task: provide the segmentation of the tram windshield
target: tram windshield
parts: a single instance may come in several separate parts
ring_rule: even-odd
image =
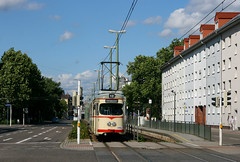
[[[100,107],[100,113],[103,115],[122,115],[123,113],[122,106],[124,105],[120,104],[111,104],[107,103],[109,104],[101,104]]]

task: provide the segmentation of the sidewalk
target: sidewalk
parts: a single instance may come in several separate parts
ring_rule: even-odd
[[[80,144],[77,144],[77,140],[76,139],[72,140],[69,140],[68,138],[59,146],[64,149],[75,150],[94,150],[93,147],[93,145],[91,141],[89,140],[91,139],[80,139]]]

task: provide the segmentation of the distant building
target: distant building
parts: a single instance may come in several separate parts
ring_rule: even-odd
[[[65,94],[64,92],[61,96],[61,99],[65,100],[68,106],[68,116],[72,116],[73,112],[72,114],[72,98],[69,93]]]
[[[200,35],[190,35],[189,38],[184,38],[184,46],[178,46],[174,48],[174,57],[168,62],[161,67],[162,73],[162,116],[164,120],[173,121],[174,117],[174,94],[176,94],[176,109],[175,113],[176,121],[183,122],[190,122],[211,125],[219,125],[220,119],[220,108],[212,105],[212,98],[219,97],[224,97],[224,91],[231,91],[231,96],[230,105],[222,106],[222,122],[223,126],[229,126],[229,116],[235,116],[237,127],[240,127],[240,96],[237,94],[240,93],[240,75],[239,71],[240,65],[240,17],[239,12],[227,12],[219,13],[217,12],[215,16],[215,24],[211,25],[201,25],[200,31]]]

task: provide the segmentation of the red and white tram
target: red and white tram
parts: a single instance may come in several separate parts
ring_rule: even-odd
[[[92,130],[95,135],[106,135],[110,133],[112,134],[114,133],[123,135],[124,133],[125,135],[125,119],[126,121],[125,114],[125,99],[123,93],[120,91],[100,91],[99,93],[92,102],[91,105],[89,113],[90,117],[90,125]]]

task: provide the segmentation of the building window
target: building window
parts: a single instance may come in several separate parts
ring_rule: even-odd
[[[225,39],[222,39],[222,49],[225,49]]]
[[[215,73],[215,64],[213,64],[212,71],[213,76]]]
[[[217,67],[217,71],[219,74],[220,70],[220,62],[216,63],[218,64]]]
[[[237,54],[237,42],[235,45],[235,50],[234,48],[235,54],[236,56]]]
[[[215,84],[213,84],[212,93],[213,94],[215,94]]]
[[[208,66],[208,77],[210,74],[210,66]]]
[[[205,98],[206,92],[206,87],[204,87],[203,91],[203,95]]]
[[[200,86],[199,88],[199,98],[201,98],[202,94],[202,90]]]
[[[210,95],[210,86],[208,86],[208,95]]]
[[[203,78],[205,78],[206,72],[206,68],[204,68],[203,71]]]
[[[217,49],[216,49],[218,53],[220,51],[219,44],[219,42],[217,42],[216,45],[217,45]]]
[[[195,89],[195,99],[197,96],[197,89]]]
[[[235,104],[237,101],[237,91],[235,91],[235,95],[234,100]]]
[[[234,78],[237,79],[237,67],[235,67],[235,71]]]
[[[229,69],[231,69],[231,58],[229,58],[228,70]]]
[[[203,54],[203,59],[207,58],[206,57],[206,53],[204,49],[202,52],[203,53],[202,56]]]
[[[231,80],[229,80],[229,90],[231,90]]]
[[[226,66],[225,60],[223,60],[222,70],[224,71],[225,70],[225,66]]]
[[[197,71],[195,71],[195,80],[197,80]]]
[[[217,88],[217,93],[220,93],[220,83],[218,83]]]
[[[202,77],[201,70],[199,70],[199,79],[200,81]]]
[[[226,90],[226,85],[224,80],[223,83],[223,90]]]
[[[228,45],[230,48],[231,45],[231,40],[232,42],[231,37],[232,36],[229,36],[228,41]]]

